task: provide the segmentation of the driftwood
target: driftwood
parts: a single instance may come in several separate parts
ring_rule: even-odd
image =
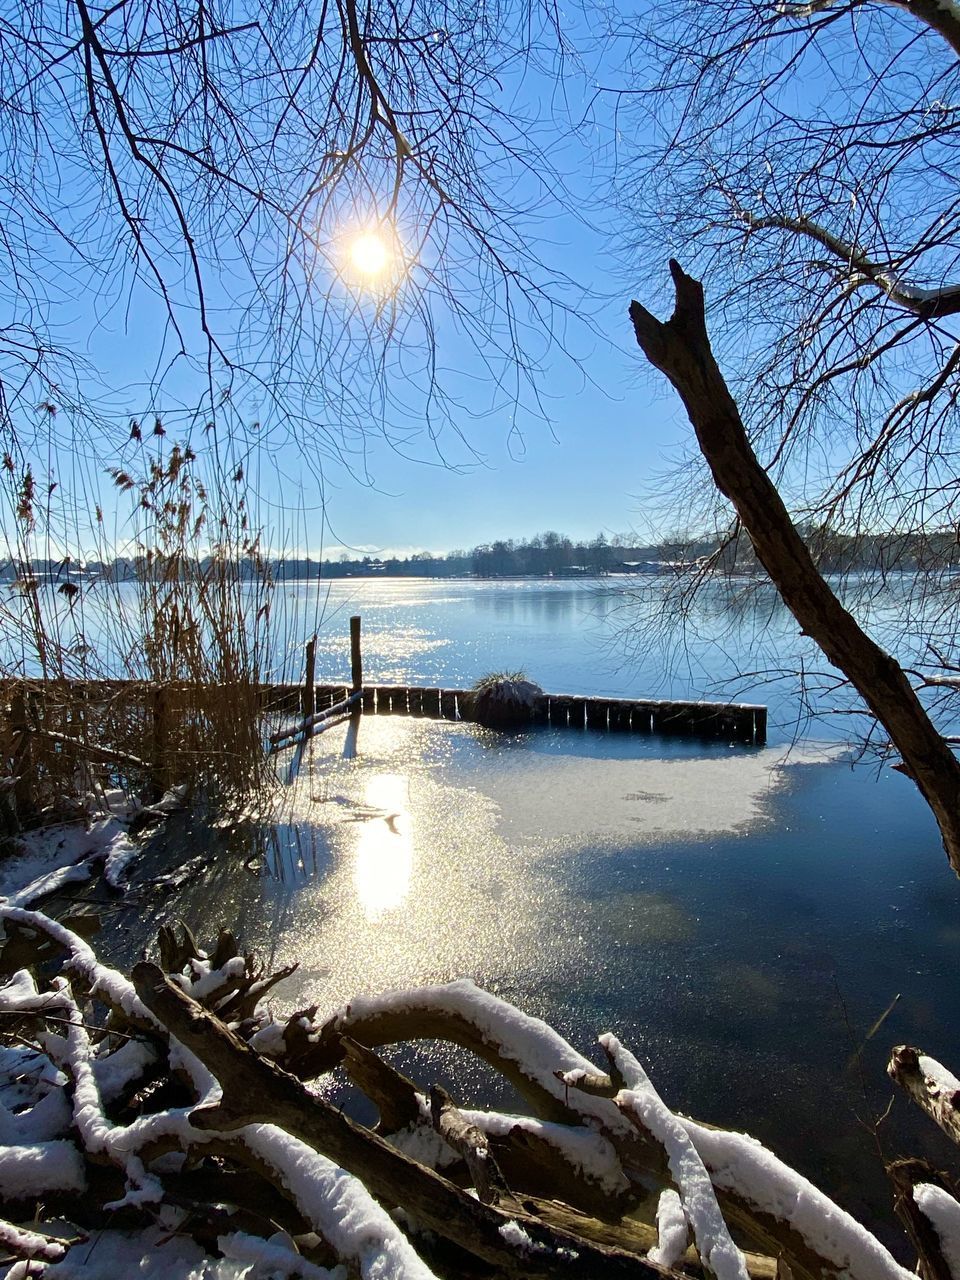
[[[362,701],[363,691],[359,690],[348,697],[323,710],[306,715],[299,723],[276,732],[270,736],[271,754],[290,746],[296,745],[296,741],[322,731],[318,727],[326,721],[345,712],[349,712]]]
[[[434,1127],[447,1144],[463,1158],[471,1177],[471,1182],[481,1203],[498,1205],[510,1210],[523,1209],[510,1190],[495,1158],[490,1149],[486,1135],[481,1129],[464,1118],[447,1092],[437,1085],[430,1090],[431,1117]]]
[[[490,1026],[480,1025],[460,1009],[438,1005],[428,994],[406,993],[402,1009],[392,1002],[367,1001],[347,1006],[306,1036],[302,1028],[297,1032],[302,1051],[294,1054],[284,1064],[301,1078],[310,1079],[338,1065],[343,1057],[341,1038],[344,1034],[371,1048],[417,1039],[446,1040],[478,1055],[512,1083],[538,1116],[548,1121],[570,1126],[595,1123],[596,1109],[584,1109],[586,1100],[596,1098],[596,1106],[612,1106],[608,1099],[615,1081],[594,1069],[550,1073],[549,1082],[505,1046]],[[759,1252],[782,1260],[796,1280],[828,1280],[845,1270],[825,1259],[800,1229],[739,1193],[718,1187],[715,1194],[725,1219]],[[631,1126],[624,1132],[603,1128],[622,1166],[661,1184],[671,1180],[661,1144],[639,1128]],[[501,1167],[509,1173],[509,1158],[496,1148]],[[578,1087],[581,1081],[587,1085],[586,1092]],[[584,1092],[584,1104],[576,1099]]]
[[[304,1044],[302,1053],[287,1060],[284,1065],[302,1080],[310,1080],[328,1072],[340,1064],[344,1054],[341,1037],[345,1035],[370,1048],[419,1039],[444,1040],[470,1051],[500,1072],[517,1090],[539,1117],[562,1123],[578,1123],[579,1116],[519,1062],[504,1055],[499,1046],[466,1017],[456,1012],[428,1005],[420,1007],[412,1003],[402,1011],[392,1007],[356,1012],[349,1006],[316,1030]]]
[[[888,1073],[955,1143],[960,1143],[960,1089],[955,1078],[934,1060],[927,1057],[914,1047],[901,1045],[894,1049],[887,1068]]]
[[[637,1061],[604,1036],[613,1078],[604,1076],[547,1026],[465,983],[407,993],[401,1000],[369,997],[317,1027],[313,1008],[277,1021],[257,998],[274,984],[225,930],[207,957],[187,929],[163,931],[159,950],[177,981],[152,964],[137,966],[134,985],[100,963],[84,940],[38,913],[0,908],[3,923],[61,950],[63,975],[45,992],[23,968],[0,993],[4,1027],[22,1025],[22,1035],[74,1082],[37,1151],[36,1177],[55,1179],[66,1166],[72,1179],[70,1204],[80,1231],[109,1224],[112,1203],[127,1197],[121,1220],[127,1227],[145,1219],[138,1197],[161,1198],[188,1211],[187,1228],[203,1247],[214,1248],[218,1235],[238,1228],[266,1238],[280,1224],[317,1263],[343,1262],[353,1278],[370,1246],[369,1226],[352,1236],[350,1223],[382,1216],[380,1268],[392,1277],[604,1278],[674,1275],[645,1256],[658,1242],[657,1228],[631,1214],[654,1190],[672,1182],[662,1138],[664,1122],[696,1149],[704,1171],[697,1194],[760,1251],[742,1256],[750,1280],[790,1275],[795,1280],[908,1280],[881,1245],[808,1184],[766,1152],[759,1176],[773,1178],[767,1195],[743,1160],[742,1139],[697,1124],[666,1109]],[[398,1041],[425,1033],[474,1045],[499,1069],[520,1079],[552,1120],[464,1110],[442,1089],[425,1090],[384,1061],[365,1040],[389,1029]],[[302,1065],[321,1048],[374,1102],[380,1114],[376,1131],[355,1123],[282,1067]],[[56,1196],[53,1180],[19,1204],[0,1193],[0,1210],[18,1230],[32,1229],[37,1198]],[[946,1280],[920,1213],[907,1226],[928,1280]],[[370,1200],[369,1192],[398,1215],[429,1262],[425,1268],[403,1231]],[[88,1024],[88,994],[111,1010],[105,1029]],[[816,1219],[816,1196],[831,1227],[826,1236],[804,1233]],[[186,1160],[177,1175],[155,1161],[173,1151]],[[703,1275],[703,1264],[691,1248],[681,1260],[685,1271]],[[790,1218],[791,1196],[803,1200],[805,1217]],[[700,1235],[714,1262],[717,1231]],[[355,1200],[340,1215],[344,1182]],[[734,1184],[726,1176],[730,1160],[741,1164]],[[50,1145],[50,1161],[39,1160],[44,1141]]]
[[[208,1011],[187,996],[154,965],[143,962],[133,969],[134,986],[144,1003],[184,1046],[191,1050],[220,1081],[224,1100],[214,1106],[193,1110],[190,1121],[198,1130],[233,1131],[253,1122],[277,1125],[355,1174],[379,1200],[404,1207],[420,1224],[510,1275],[535,1280],[558,1276],[595,1280],[600,1273],[612,1280],[654,1280],[669,1272],[625,1250],[607,1248],[546,1226],[531,1216],[503,1212],[493,1205],[483,1205],[431,1170],[406,1157],[307,1090],[300,1082],[260,1056]],[[518,1220],[533,1246],[521,1259],[501,1231]]]
[[[348,1037],[341,1037],[341,1044],[344,1052],[343,1066],[350,1078],[376,1104],[380,1117],[378,1131],[387,1134],[397,1132],[420,1122],[422,1115],[418,1092],[414,1083],[372,1051]]]
[[[148,763],[131,753],[81,740],[60,732],[40,727],[33,727],[30,731],[36,736],[72,749],[79,755],[98,761],[117,764],[141,771],[148,771],[150,767]]]
[[[910,1159],[892,1162],[885,1167],[895,1192],[894,1209],[904,1226],[918,1255],[918,1269],[922,1280],[960,1280],[960,1276],[954,1275],[944,1255],[940,1238],[935,1228],[916,1202],[914,1195],[916,1185],[933,1183],[955,1197],[956,1190],[943,1175],[930,1167],[925,1161]]]

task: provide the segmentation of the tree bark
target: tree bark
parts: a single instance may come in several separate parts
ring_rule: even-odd
[[[937,820],[948,861],[960,876],[960,764],[931,721],[899,664],[866,634],[823,579],[789,515],[777,489],[755,455],[735,403],[716,362],[706,330],[703,285],[685,274],[675,260],[669,261],[675,290],[675,311],[667,323],[660,322],[637,301],[630,303],[630,315],[638,343],[652,364],[666,374],[680,394],[718,489],[730,500],[748,532],[759,559],[804,632],[815,641],[832,665],[844,673],[884,728]]]
[[[907,1092],[914,1102],[924,1110],[953,1142],[960,1145],[960,1093],[953,1088],[957,1081],[944,1068],[912,1046],[901,1045],[894,1048],[887,1069],[888,1075]]]
[[[886,1171],[895,1191],[894,1208],[918,1254],[918,1269],[921,1280],[960,1280],[952,1271],[943,1250],[938,1231],[914,1200],[914,1189],[918,1183],[933,1183],[952,1196],[954,1192],[940,1173],[921,1160],[905,1159],[886,1164]]]

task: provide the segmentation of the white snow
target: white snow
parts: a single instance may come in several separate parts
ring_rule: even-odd
[[[187,1236],[171,1234],[167,1226],[159,1226],[140,1233],[106,1230],[93,1233],[89,1238],[73,1245],[64,1259],[49,1266],[42,1272],[44,1280],[150,1280],[247,1280],[254,1280],[255,1274],[246,1266],[230,1259],[216,1260],[208,1258],[201,1247]],[[41,1274],[35,1263],[31,1272],[15,1263],[5,1275],[5,1280],[33,1280]],[[255,1280],[265,1280],[268,1273],[261,1271]]]
[[[247,1042],[259,1053],[268,1057],[276,1058],[282,1056],[286,1049],[284,1034],[285,1024],[274,1021],[270,1021],[263,1026]]]
[[[461,1109],[461,1113],[468,1122],[472,1123],[488,1135],[504,1136],[514,1129],[520,1129],[541,1139],[553,1147],[586,1178],[595,1182],[612,1196],[629,1190],[630,1183],[624,1174],[613,1144],[604,1136],[591,1127],[560,1124],[544,1121],[528,1116],[505,1115],[501,1113]]]
[[[218,1238],[218,1245],[225,1258],[243,1264],[250,1269],[243,1274],[251,1280],[306,1280],[347,1280],[346,1268],[337,1266],[333,1271],[315,1264],[298,1254],[287,1233],[278,1232],[268,1240],[241,1232],[234,1232]]]
[[[107,846],[107,854],[104,869],[104,876],[108,884],[115,889],[121,888],[129,865],[138,853],[138,848],[124,830],[119,830],[112,837]]]
[[[658,1230],[658,1244],[648,1251],[648,1259],[670,1270],[677,1265],[688,1247],[689,1235],[688,1223],[678,1194],[672,1187],[663,1191],[659,1197],[656,1218]]]
[[[33,1008],[32,1002],[37,999],[38,991],[35,980],[28,969],[22,968],[15,972],[12,976],[0,989],[0,1007],[9,1010],[13,1010],[24,1007]]]
[[[507,1243],[523,1252],[532,1253],[538,1251],[543,1252],[545,1247],[533,1241],[527,1232],[513,1219],[500,1226],[499,1233]]]
[[[14,1113],[0,1102],[0,1144],[18,1145],[48,1142],[65,1134],[71,1123],[71,1111],[65,1091],[61,1088],[55,1088],[42,1097],[31,1107]]]
[[[104,1101],[109,1102],[120,1096],[126,1087],[143,1076],[148,1067],[157,1060],[156,1050],[144,1040],[131,1039],[125,1041],[110,1054],[96,1056],[91,1064],[100,1094]]]
[[[944,1259],[954,1280],[960,1280],[960,1203],[939,1186],[927,1182],[914,1186],[913,1195],[915,1202],[934,1227],[937,1234]]]
[[[245,960],[241,955],[230,958],[221,968],[215,968],[207,958],[193,958],[188,963],[190,973],[171,975],[174,981],[193,998],[201,1002],[231,979],[239,979],[245,976],[246,968]]]
[[[54,1192],[79,1192],[85,1189],[86,1181],[83,1159],[73,1142],[68,1140],[56,1140],[43,1143],[0,1145],[0,1197],[7,1199],[45,1197]]]
[[[459,1158],[457,1153],[434,1129],[427,1112],[424,1118],[388,1136],[386,1140],[394,1149],[428,1167],[439,1170],[455,1163]]]
[[[919,1069],[924,1077],[924,1083],[933,1097],[941,1098],[949,1102],[955,1094],[960,1093],[960,1080],[945,1067],[936,1060],[926,1055],[919,1055],[918,1060]]]
[[[628,1087],[618,1093],[615,1101],[618,1106],[637,1117],[642,1127],[652,1134],[665,1149],[671,1174],[678,1189],[684,1214],[692,1229],[697,1249],[705,1268],[720,1280],[748,1280],[745,1259],[733,1241],[719,1207],[710,1177],[684,1125],[662,1101],[640,1063],[612,1034],[604,1034],[599,1040],[620,1072]]]
[[[4,862],[0,878],[0,898],[9,907],[23,907],[69,883],[87,880],[101,864],[105,864],[108,882],[115,887],[120,887],[122,874],[138,850],[126,834],[125,825],[112,815],[93,823],[88,829],[80,823],[41,829],[18,837],[17,853]]]
[[[358,1180],[277,1126],[258,1124],[246,1126],[240,1133],[249,1149],[276,1170],[304,1215],[341,1256],[355,1261],[364,1280],[435,1280],[433,1273],[419,1257],[396,1224],[374,1200]]]

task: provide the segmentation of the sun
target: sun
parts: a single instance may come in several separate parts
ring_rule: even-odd
[[[363,276],[369,280],[374,280],[382,276],[389,266],[391,255],[387,245],[378,234],[369,232],[358,235],[349,245],[349,256],[352,266]]]

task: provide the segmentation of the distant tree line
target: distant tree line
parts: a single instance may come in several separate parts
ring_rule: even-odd
[[[589,541],[576,541],[552,530],[519,540],[500,540],[442,554],[419,551],[405,557],[352,556],[343,551],[335,558],[288,557],[250,561],[249,577],[260,576],[265,569],[276,580],[358,577],[474,577],[478,578],[599,576],[611,573],[677,573],[698,564],[714,568],[719,573],[752,574],[761,572],[746,534],[721,540],[715,535],[677,537],[657,543],[639,544],[628,535],[598,536]],[[944,529],[899,536],[888,533],[845,535],[825,526],[807,524],[801,531],[823,573],[922,571],[960,568],[960,530]],[[26,566],[12,558],[0,561],[0,581],[30,586],[30,580],[59,584],[98,579],[116,582],[152,576],[143,557],[118,557],[111,561],[35,560]],[[212,561],[201,561],[202,569]]]

